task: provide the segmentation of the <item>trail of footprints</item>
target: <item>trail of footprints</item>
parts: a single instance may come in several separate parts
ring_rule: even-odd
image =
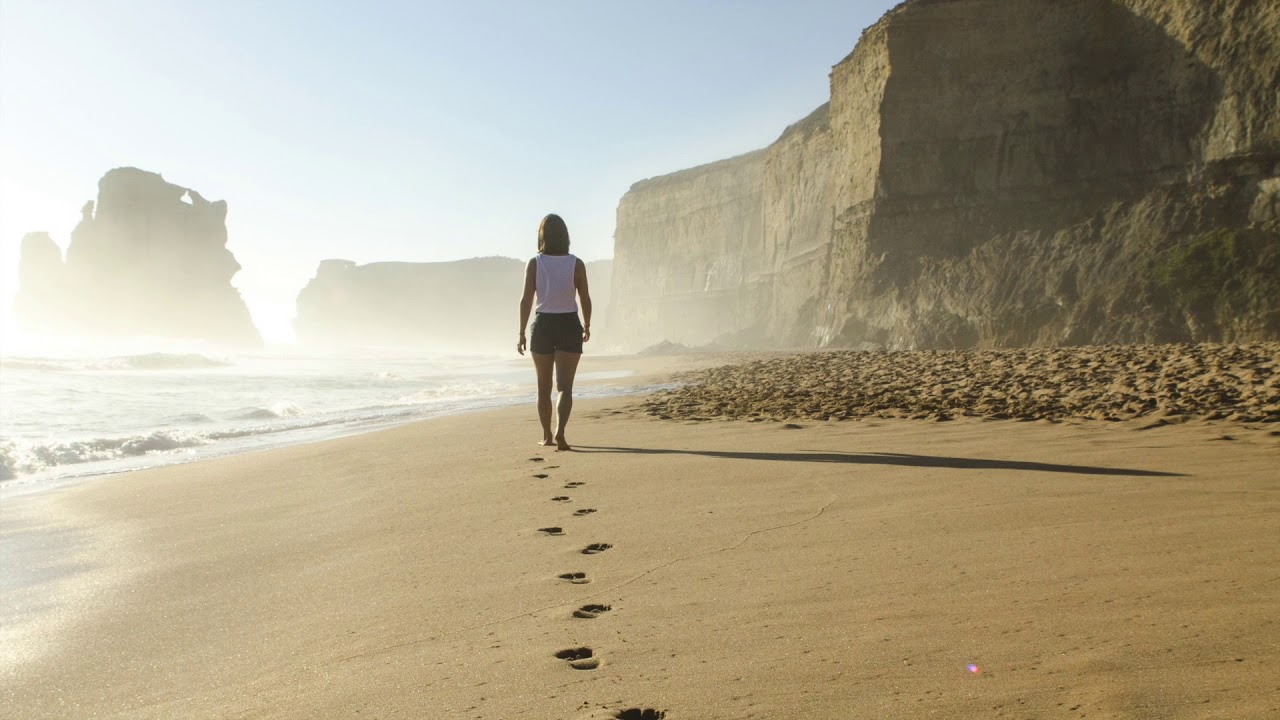
[[[601,665],[601,659],[591,647],[564,648],[553,655],[574,670],[589,671],[598,669]],[[630,708],[619,711],[612,716],[618,720],[662,720],[666,715],[665,711],[648,708]],[[608,604],[589,603],[581,606],[572,612],[572,617],[580,619],[596,619],[613,609]],[[584,585],[592,581],[586,572],[567,572],[557,575],[558,579],[569,584]],[[583,555],[595,555],[609,550],[612,546],[608,543],[590,543],[578,551]],[[563,536],[567,534],[562,526],[549,526],[537,529],[539,533],[554,537]],[[584,517],[598,512],[596,508],[580,508],[573,512],[573,517]],[[580,481],[570,481],[563,484],[564,489],[572,490],[582,487],[585,483]],[[552,501],[559,503],[568,503],[572,501],[569,495],[552,496]],[[548,471],[533,474],[533,479],[544,480],[552,477]],[[540,457],[531,457],[530,462],[543,463],[544,459]],[[558,469],[558,464],[540,468],[546,471]]]

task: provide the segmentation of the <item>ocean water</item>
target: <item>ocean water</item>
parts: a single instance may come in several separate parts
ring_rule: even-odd
[[[47,486],[72,478],[110,473],[370,431],[427,417],[533,401],[533,369],[527,358],[491,356],[373,352],[336,355],[303,355],[291,353],[224,355],[196,351],[93,356],[7,356],[0,358],[0,494]],[[633,391],[625,386],[592,387],[579,385],[574,395],[596,396]],[[626,372],[580,372],[579,382],[625,376]]]

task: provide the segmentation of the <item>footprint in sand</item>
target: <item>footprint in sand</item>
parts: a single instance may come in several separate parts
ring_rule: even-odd
[[[585,484],[581,481],[572,481],[565,484],[564,486],[566,489],[579,487]]]
[[[561,467],[558,465],[552,465],[550,466],[546,466],[546,468],[544,469],[550,470],[557,469]]]
[[[555,657],[559,659],[568,661],[569,666],[577,670],[593,670],[599,667],[600,663],[600,659],[594,656],[594,651],[588,647],[580,647],[563,650],[555,653]]]
[[[566,502],[570,500],[570,496],[556,496],[551,499],[557,502]]]
[[[544,462],[544,458],[535,456],[530,458],[529,457],[529,461],[534,462]]]
[[[560,527],[547,527],[543,528],[539,528],[538,531],[546,534],[554,536],[564,535],[564,530]]]
[[[557,577],[573,584],[586,584],[591,582],[586,573],[580,572],[573,572],[561,574]]]
[[[588,555],[601,553],[613,547],[607,543],[594,543],[587,546],[581,550],[581,554],[585,554]]]
[[[532,475],[533,478],[541,479],[545,479],[549,477],[551,477],[547,474],[543,473],[540,473]]]
[[[587,619],[595,619],[601,614],[611,610],[611,606],[598,604],[587,604],[574,611],[572,615],[576,618]]]
[[[666,715],[665,711],[648,708],[632,708],[620,711],[614,716],[615,720],[662,720]]]
[[[585,516],[597,512],[597,510],[593,508],[584,508],[575,511],[574,514],[576,516]]]

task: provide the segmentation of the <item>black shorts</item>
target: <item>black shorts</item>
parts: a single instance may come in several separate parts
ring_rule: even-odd
[[[531,352],[539,354],[551,354],[557,351],[579,353],[583,353],[583,327],[576,312],[572,313],[537,313],[532,326],[530,346]]]

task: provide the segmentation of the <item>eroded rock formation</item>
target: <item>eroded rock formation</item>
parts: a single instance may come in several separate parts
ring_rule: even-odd
[[[60,249],[46,233],[31,233],[24,238],[20,255],[19,292],[15,299],[15,316],[24,329],[35,334],[107,338],[146,338],[201,340],[229,347],[259,346],[262,342],[243,301],[230,280],[241,268],[226,246],[226,201],[209,202],[196,191],[166,182],[160,175],[130,167],[109,170],[99,183],[98,201],[86,203],[64,259]]]
[[[746,345],[943,348],[1161,341],[1274,339],[1280,336],[1280,129],[1280,5],[1242,0],[912,0],[901,5],[864,33],[855,50],[831,72],[831,102],[787,130],[766,150],[635,184],[620,202],[615,240],[616,290],[611,319],[639,347],[665,339],[685,343],[734,340]]]
[[[509,352],[515,345],[518,322],[518,306],[526,262],[499,256],[456,261],[428,263],[383,262],[360,265],[348,260],[321,261],[316,275],[298,295],[295,328],[299,342],[312,346],[339,347],[390,347],[456,351]],[[587,263],[594,312],[600,313],[608,302],[612,261],[606,260]]]

